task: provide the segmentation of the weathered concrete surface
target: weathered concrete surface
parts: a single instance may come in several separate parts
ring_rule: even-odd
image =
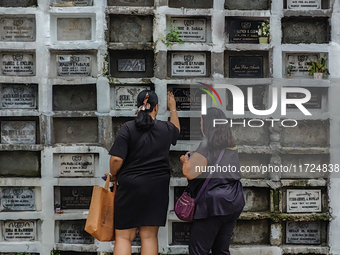
[[[241,145],[259,145],[257,146],[264,145],[268,145],[269,143],[269,135],[268,128],[266,124],[261,127],[255,127],[257,128],[247,126],[247,120],[245,120],[246,125],[244,128],[243,124],[235,125],[233,125],[232,130],[236,143],[236,144]],[[236,122],[243,123],[243,120],[233,120],[236,124]]]
[[[53,118],[53,126],[55,143],[63,143],[67,144],[74,143],[98,143],[98,118]]]
[[[245,212],[254,212],[269,211],[270,207],[270,198],[269,189],[263,188],[244,188],[244,196],[246,203],[246,204],[243,210]]]
[[[153,6],[154,4],[154,0],[108,0],[107,3],[108,6]]]
[[[256,221],[238,221],[235,227],[233,237],[232,235],[231,243],[234,244],[243,244],[241,245],[250,244],[269,244],[270,230],[270,228],[269,221],[265,220],[258,220]]]
[[[152,42],[153,26],[153,16],[141,16],[119,15],[110,15],[110,41],[113,42]]]
[[[39,177],[41,169],[40,168],[40,152],[16,151],[2,151],[0,154],[0,176],[7,177]]]
[[[170,0],[168,1],[169,7],[178,8],[182,8],[180,7],[187,8],[212,8],[213,6],[213,0],[198,0],[200,1],[194,0]]]
[[[26,7],[37,6],[37,0],[0,0],[0,7]]]
[[[327,18],[318,18],[314,17],[313,19],[299,18],[286,18],[282,19],[282,44],[295,44],[304,43],[308,44],[313,43],[323,44],[324,43],[328,43],[330,39],[330,30],[329,23]]]
[[[70,85],[66,86],[62,85],[59,86],[54,84],[53,89],[53,110],[56,111],[95,111],[97,108],[97,94],[96,85]]]
[[[281,145],[288,147],[307,147],[311,146],[324,147],[329,147],[329,121],[298,121],[298,125],[293,128],[283,128],[281,132]]]
[[[269,0],[246,0],[238,1],[230,0],[226,0],[225,3],[225,7],[226,9],[235,10],[266,10],[270,8],[271,1]]]

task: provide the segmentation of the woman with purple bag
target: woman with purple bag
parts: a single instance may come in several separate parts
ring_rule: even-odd
[[[201,119],[201,130],[204,137],[202,141],[189,159],[189,152],[179,158],[183,165],[183,173],[189,180],[189,187],[191,195],[195,198],[196,207],[193,217],[193,226],[191,232],[189,244],[189,255],[203,255],[208,254],[211,249],[213,255],[224,254],[230,255],[229,246],[235,224],[242,211],[245,204],[242,185],[240,181],[240,167],[237,148],[230,128],[228,124],[219,125],[213,126],[213,119],[227,119],[222,110],[212,107],[207,110],[207,115],[203,115]]]

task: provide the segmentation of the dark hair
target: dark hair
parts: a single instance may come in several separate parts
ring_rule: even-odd
[[[220,109],[213,107],[207,108],[207,115],[202,115],[203,123],[203,130],[204,134],[207,139],[209,149],[222,149],[228,147],[234,147],[236,146],[229,123],[225,124],[216,125],[213,128],[213,123],[214,119],[226,119],[224,112]]]
[[[135,124],[138,129],[147,129],[154,125],[154,121],[152,118],[149,114],[158,103],[158,97],[156,93],[154,91],[150,90],[143,90],[138,94],[137,99],[137,107],[139,107],[144,104],[143,103],[143,102],[147,92],[149,96],[147,103],[150,104],[150,109],[146,109],[143,111],[139,111],[135,119]]]

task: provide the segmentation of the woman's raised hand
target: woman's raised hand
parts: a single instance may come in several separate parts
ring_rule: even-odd
[[[168,91],[167,94],[167,108],[169,111],[176,110],[176,102],[174,96],[172,92]]]

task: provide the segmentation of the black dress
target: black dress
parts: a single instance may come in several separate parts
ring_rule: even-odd
[[[123,159],[123,164],[117,174],[118,185],[115,200],[115,210],[114,217],[116,229],[126,229],[144,226],[165,226],[169,199],[169,184],[170,178],[169,155],[169,149],[171,144],[175,145],[179,134],[179,130],[171,122],[158,120],[151,129],[141,144],[138,141],[146,131],[140,130],[136,128],[134,121],[127,121],[121,128],[109,153],[111,155],[119,157]],[[138,147],[136,151],[136,144]]]

